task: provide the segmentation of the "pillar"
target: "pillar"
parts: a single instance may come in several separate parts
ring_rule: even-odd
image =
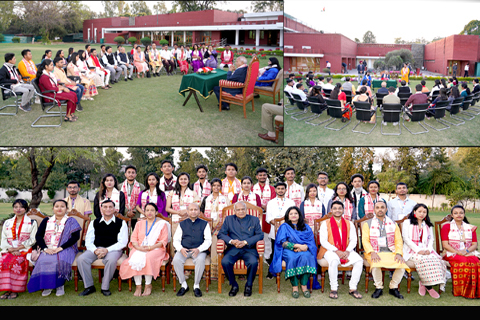
[[[255,45],[257,48],[260,44],[260,30],[257,29],[256,32],[255,41]]]
[[[183,34],[183,41],[185,47],[186,45],[186,31],[184,31]]]
[[[283,47],[283,34],[284,34],[283,30],[279,30],[279,44],[280,48]]]
[[[174,31],[171,31],[171,45],[173,48],[174,42]]]
[[[239,30],[237,30],[239,29],[235,30],[235,45],[238,46],[239,44]]]

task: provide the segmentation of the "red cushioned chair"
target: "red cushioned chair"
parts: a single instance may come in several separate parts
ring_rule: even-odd
[[[246,118],[246,104],[250,102],[252,103],[252,112],[254,112],[254,93],[255,83],[258,76],[259,68],[259,62],[258,57],[254,56],[249,64],[245,83],[227,81],[227,80],[219,80],[220,91],[219,106],[219,111],[221,111],[222,102],[243,106],[244,118]],[[222,88],[228,88],[235,89],[242,88],[242,94],[237,94],[234,96],[226,92],[222,91]]]

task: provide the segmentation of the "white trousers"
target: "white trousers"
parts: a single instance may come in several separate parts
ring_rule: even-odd
[[[336,253],[332,251],[327,251],[324,256],[329,264],[328,272],[331,291],[338,291],[338,266],[346,266],[353,265],[353,268],[351,278],[349,282],[349,290],[356,290],[359,281],[362,273],[363,267],[363,258],[359,256],[356,252],[352,251],[349,256],[349,261],[347,264],[343,265],[340,264],[340,259]]]

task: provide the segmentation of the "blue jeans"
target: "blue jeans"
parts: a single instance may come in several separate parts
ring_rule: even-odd
[[[79,104],[85,90],[85,87],[84,86],[80,84],[76,84],[77,88],[75,91],[75,92],[77,96],[77,105]]]

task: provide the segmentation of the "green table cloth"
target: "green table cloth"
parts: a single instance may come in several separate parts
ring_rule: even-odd
[[[179,93],[185,97],[185,94],[191,91],[197,92],[205,99],[209,98],[213,91],[213,87],[218,86],[221,79],[227,79],[227,71],[220,69],[216,69],[217,73],[213,73],[206,75],[201,75],[196,73],[184,75],[180,86]]]
[[[386,81],[387,85],[386,87],[389,88],[391,86],[393,86],[395,89],[397,86],[397,82],[396,80],[372,80],[372,89],[379,88],[381,87],[381,83],[384,81]]]

